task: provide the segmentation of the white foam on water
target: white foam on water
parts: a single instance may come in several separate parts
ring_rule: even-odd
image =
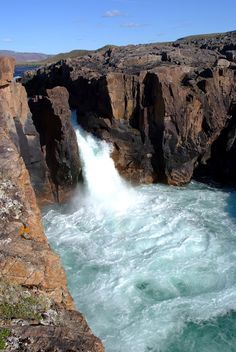
[[[86,190],[86,199],[94,209],[101,210],[124,212],[135,203],[136,199],[135,191],[129,186],[125,182],[120,176],[115,167],[114,162],[110,155],[113,147],[104,141],[97,139],[84,131],[78,126],[76,129],[76,135],[83,167],[83,175],[87,189]]]
[[[101,338],[108,352],[158,352],[224,352],[235,351],[236,334],[230,333],[230,327],[235,326],[236,316],[225,318],[232,310],[236,310],[236,233],[235,192],[226,191],[195,183],[179,188],[160,185],[141,186],[134,190],[123,181],[118,174],[110,157],[110,147],[77,129],[77,137],[83,165],[83,173],[86,185],[85,195],[77,194],[72,204],[45,210],[44,220],[48,237],[52,245],[60,254],[68,276],[70,290],[80,311],[84,313],[93,332]]]

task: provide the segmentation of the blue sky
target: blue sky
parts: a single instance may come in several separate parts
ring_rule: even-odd
[[[236,0],[168,0],[82,0],[42,0],[38,1],[26,0],[3,0],[1,6],[0,48],[19,51],[54,53],[69,51],[75,49],[95,49],[107,44],[123,45],[174,40],[180,37],[192,34],[222,32],[236,29]]]

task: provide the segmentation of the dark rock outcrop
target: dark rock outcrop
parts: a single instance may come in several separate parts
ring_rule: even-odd
[[[236,158],[236,104],[234,103],[231,107],[232,118],[226,122],[226,126],[221,133],[218,139],[212,144],[210,157],[206,163],[199,165],[194,172],[194,176],[199,179],[205,182],[209,180],[215,181],[221,184],[231,185],[235,185],[236,177],[236,166],[235,162]]]
[[[144,183],[151,183],[155,181],[154,177],[155,177],[151,161],[153,151],[153,147],[148,143],[143,143],[143,141],[140,132],[129,125],[128,121],[120,120],[112,120],[100,118],[95,113],[88,113],[90,114],[78,115],[78,122],[85,130],[92,133],[97,137],[104,140],[113,145],[112,156],[119,173],[131,182],[137,184],[141,182]]]
[[[50,66],[45,67],[25,78],[25,85],[29,95],[36,94],[45,94],[46,90],[57,85],[66,87],[69,93],[70,108],[76,109],[79,123],[90,132],[113,143],[114,147],[113,157],[118,168],[124,176],[136,182],[162,181],[169,184],[180,185],[189,182],[196,168],[202,164],[206,164],[211,155],[211,147],[218,138],[232,117],[232,105],[235,100],[235,63],[236,37],[234,31],[216,36],[187,38],[168,44],[153,44],[113,48],[104,53],[99,52],[74,59],[64,60]]]
[[[234,74],[230,69],[220,76],[218,69],[212,69],[210,78],[203,78],[200,72],[187,67],[180,66],[171,68],[163,67],[158,69],[152,73],[154,79],[159,85],[159,105],[162,101],[162,109],[157,103],[148,107],[152,111],[148,115],[153,118],[156,123],[163,124],[158,127],[150,129],[150,138],[157,152],[156,157],[161,154],[163,158],[163,166],[162,170],[165,180],[168,184],[179,185],[189,182],[193,174],[195,167],[200,163],[205,163],[209,156],[211,151],[211,146],[220,134],[230,116],[229,111],[232,98],[232,88],[234,85]],[[163,132],[161,146],[158,148],[156,137],[161,128]],[[198,74],[193,82],[186,83],[186,77]],[[154,90],[158,92],[158,88]],[[158,166],[158,159],[156,163]]]
[[[40,137],[40,144],[44,154],[50,177],[51,185],[54,190],[55,197],[58,201],[62,201],[66,196],[76,185],[80,176],[81,169],[75,132],[72,127],[70,121],[70,117],[71,113],[69,108],[68,101],[69,95],[66,89],[62,87],[55,87],[56,88],[46,90],[46,96],[37,96],[29,100],[29,104],[32,114],[32,119]]]

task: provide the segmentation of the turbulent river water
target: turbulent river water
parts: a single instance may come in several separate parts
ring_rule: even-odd
[[[222,352],[236,352],[236,192],[232,190],[223,190],[194,182],[182,188],[160,185],[139,186],[135,188],[128,185],[120,178],[110,157],[110,147],[104,142],[98,141],[77,128],[77,138],[83,163],[84,186],[79,187],[72,201],[68,204],[44,209],[44,222],[47,235],[52,246],[60,255],[68,277],[69,287],[78,308],[85,316],[94,333],[102,339],[107,352]]]

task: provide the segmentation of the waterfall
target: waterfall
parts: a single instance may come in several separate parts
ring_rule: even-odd
[[[68,276],[68,284],[78,308],[85,316],[94,333],[102,339],[107,352],[146,352],[150,351],[175,352],[235,352],[236,307],[236,190],[219,189],[194,182],[185,187],[174,187],[162,185],[149,185],[133,188],[124,182],[117,172],[110,156],[111,146],[86,133],[76,125],[75,126],[82,163],[85,186],[84,198],[80,189],[75,197],[73,207],[68,204],[45,208],[44,221],[46,232],[52,246],[60,255]]]
[[[91,203],[91,205],[98,210],[116,211],[121,212],[125,211],[134,204],[135,204],[137,195],[136,195],[134,190],[122,179],[115,167],[114,161],[111,157],[112,150],[112,146],[106,142],[98,139],[90,134],[84,131],[78,124],[75,128],[82,166],[83,177],[85,182],[87,201]]]

